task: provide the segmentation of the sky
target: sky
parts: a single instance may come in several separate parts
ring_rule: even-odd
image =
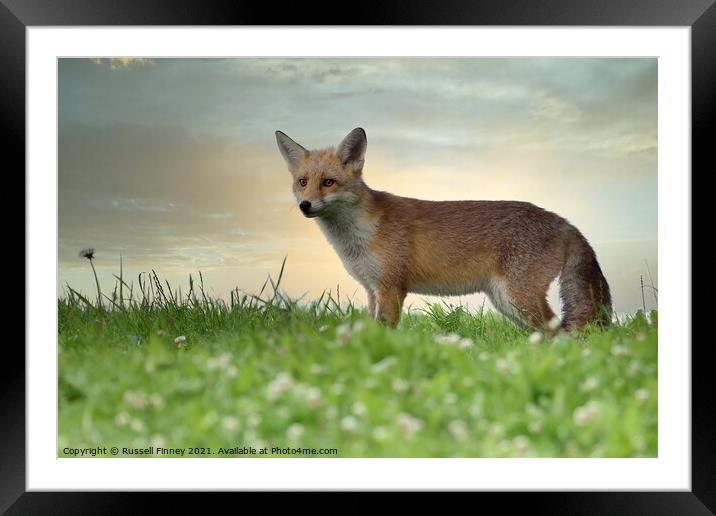
[[[77,253],[88,246],[96,249],[95,264],[104,293],[113,289],[121,255],[124,278],[136,285],[138,273],[152,271],[186,292],[189,274],[202,273],[207,292],[227,299],[232,289],[256,294],[269,274],[276,278],[283,259],[287,257],[282,286],[288,294],[308,301],[339,285],[342,296],[364,305],[366,293],[346,271],[314,221],[302,216],[292,195],[290,175],[276,145],[274,131],[281,130],[308,149],[337,145],[352,128],[364,127],[368,140],[364,180],[372,188],[406,196],[435,200],[480,199],[529,201],[570,220],[591,242],[612,290],[615,311],[628,314],[643,306],[640,278],[658,288],[657,223],[657,59],[647,58],[487,58],[201,59],[72,59],[59,59],[58,292],[62,296],[66,285],[85,293],[96,293],[91,268]],[[482,294],[444,300],[475,308],[491,306]],[[405,306],[419,307],[438,298],[409,294]],[[654,294],[645,291],[646,309],[657,306]],[[549,297],[555,308],[560,308],[553,285]]]

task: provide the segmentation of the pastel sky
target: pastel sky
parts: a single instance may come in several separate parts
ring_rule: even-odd
[[[642,306],[640,275],[658,288],[657,231],[657,59],[490,58],[486,59],[413,58],[347,59],[59,59],[59,293],[66,283],[81,292],[94,293],[94,280],[87,262],[77,256],[80,249],[93,246],[102,289],[110,292],[122,256],[125,277],[136,282],[138,272],[154,270],[173,285],[186,289],[189,274],[201,271],[209,292],[227,299],[233,288],[255,293],[287,256],[283,287],[291,295],[310,300],[340,284],[341,294],[364,304],[366,294],[346,272],[314,221],[302,217],[292,196],[290,177],[273,135],[278,128],[309,149],[335,145],[354,127],[364,127],[369,141],[363,178],[371,187],[413,197],[432,199],[504,199],[529,201],[568,218],[590,240],[610,284],[617,312],[632,312]],[[485,299],[477,295],[448,300],[479,308]],[[427,297],[409,295],[407,305],[420,306]],[[654,295],[646,291],[647,310],[655,306]]]

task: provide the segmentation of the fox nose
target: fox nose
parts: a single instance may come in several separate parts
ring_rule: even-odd
[[[311,207],[311,203],[308,201],[303,201],[299,203],[299,207],[301,211],[305,214],[306,214],[310,211]]]

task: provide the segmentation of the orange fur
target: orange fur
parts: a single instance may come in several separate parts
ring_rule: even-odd
[[[458,295],[485,291],[498,310],[519,324],[542,328],[555,316],[546,300],[547,287],[556,276],[561,275],[564,310],[563,324],[566,329],[577,329],[589,322],[609,323],[611,308],[609,289],[591,247],[579,231],[563,218],[529,203],[512,201],[431,201],[408,198],[370,189],[363,181],[362,172],[367,141],[363,130],[359,128],[350,132],[338,147],[309,152],[281,132],[276,134],[279,147],[292,173],[294,193],[306,217],[316,217],[322,229],[352,275],[367,289],[370,314],[393,327],[398,323],[403,301],[408,292],[444,295]]]

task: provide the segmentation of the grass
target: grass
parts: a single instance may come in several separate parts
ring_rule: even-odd
[[[334,298],[329,292],[309,304],[289,299],[270,277],[258,296],[233,291],[229,303],[206,296],[201,279],[184,295],[172,289],[154,273],[140,275],[138,294],[122,277],[104,309],[70,288],[59,301],[59,457],[74,456],[72,449],[100,447],[99,456],[111,456],[109,448],[184,448],[184,456],[258,456],[264,446],[270,456],[316,456],[314,450],[334,449],[333,457],[652,457],[657,455],[657,312],[646,318],[642,311],[604,331],[588,328],[582,334],[530,342],[530,334],[490,311],[472,313],[443,303],[404,313],[398,329],[389,329],[370,321],[365,310]],[[189,448],[204,448],[201,455],[189,455]]]

